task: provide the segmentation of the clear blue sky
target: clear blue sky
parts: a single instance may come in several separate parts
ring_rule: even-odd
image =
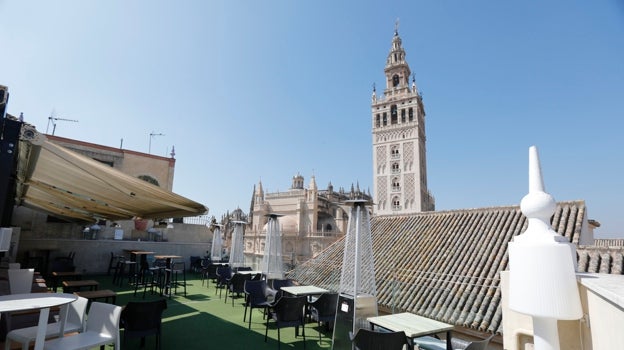
[[[624,196],[624,3],[617,0],[591,1],[316,1],[0,1],[0,84],[10,86],[9,114],[24,113],[25,120],[45,133],[49,116],[80,120],[76,123],[58,120],[55,135],[118,147],[148,152],[151,132],[166,134],[152,137],[151,153],[165,156],[175,145],[177,163],[173,191],[206,205],[216,217],[239,207],[248,212],[253,186],[261,179],[266,191],[288,190],[293,174],[302,173],[307,184],[313,172],[321,189],[331,181],[335,187],[349,188],[355,182],[372,192],[372,149],[370,101],[373,82],[383,91],[385,60],[390,48],[396,18],[400,18],[399,33],[427,111],[428,182],[439,210],[516,205],[528,191],[528,147],[535,144],[539,148],[546,188],[558,201],[585,199],[589,217],[602,223],[596,234],[624,236],[623,200]]]

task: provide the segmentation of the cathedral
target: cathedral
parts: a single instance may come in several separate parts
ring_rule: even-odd
[[[244,251],[246,264],[258,267],[264,254],[264,244],[267,230],[266,226],[268,219],[267,214],[276,213],[284,215],[278,219],[282,236],[282,248],[285,267],[289,269],[304,261],[315,256],[345,234],[348,223],[348,214],[349,208],[344,202],[351,199],[360,199],[371,200],[371,195],[361,192],[358,185],[347,191],[341,188],[335,191],[331,182],[324,191],[318,188],[313,174],[306,189],[304,182],[304,177],[299,174],[293,176],[291,186],[287,191],[265,192],[261,181],[255,186],[251,205],[251,209],[244,237]]]

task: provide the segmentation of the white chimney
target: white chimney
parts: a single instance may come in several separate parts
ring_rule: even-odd
[[[533,316],[534,350],[560,350],[557,326],[557,320],[574,320],[583,317],[575,273],[576,267],[576,255],[575,246],[551,228],[550,219],[556,208],[556,203],[553,197],[545,191],[537,149],[533,145],[529,150],[529,193],[521,200],[521,209],[529,222],[525,232],[515,237],[514,241],[509,243],[509,258],[510,284],[509,305],[512,310],[531,316]]]

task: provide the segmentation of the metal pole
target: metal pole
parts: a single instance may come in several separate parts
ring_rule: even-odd
[[[355,232],[355,250],[354,283],[353,316],[353,325],[352,334],[355,335],[358,329],[357,324],[357,313],[356,315],[357,307],[357,299],[359,292],[358,288],[359,286],[360,273],[359,254],[359,246],[360,224],[360,207],[356,204],[354,208],[356,217],[355,224],[356,225]]]

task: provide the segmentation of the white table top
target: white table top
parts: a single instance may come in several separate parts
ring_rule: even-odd
[[[372,324],[393,331],[404,331],[407,337],[412,338],[453,330],[454,326],[452,325],[406,312],[404,313],[394,314],[381,316],[369,317],[366,319]]]
[[[62,305],[70,303],[76,300],[77,296],[72,294],[58,293],[28,293],[26,294],[13,294],[0,296],[0,312],[6,312],[21,311],[39,309]]]
[[[248,270],[244,271],[238,271],[234,273],[243,274],[260,274],[263,272],[261,271],[251,271]]]
[[[285,292],[296,296],[303,295],[316,295],[325,293],[329,292],[329,290],[314,286],[309,285],[305,286],[289,286],[281,287],[281,290]]]

